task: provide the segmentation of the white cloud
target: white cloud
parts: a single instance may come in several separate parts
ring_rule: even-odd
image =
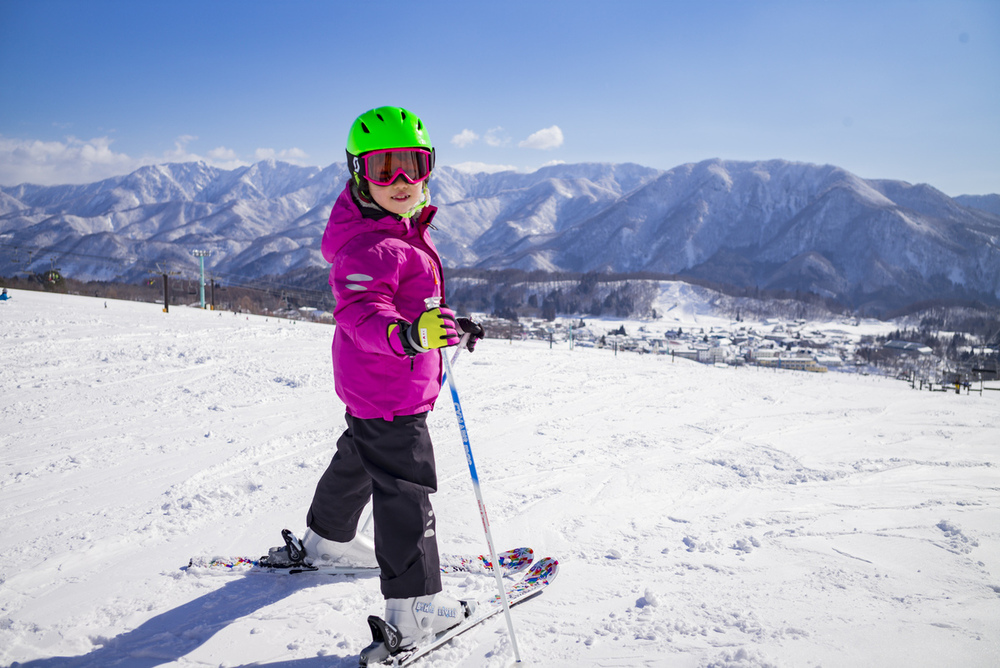
[[[181,135],[175,141],[174,149],[166,151],[163,156],[166,162],[177,163],[194,162],[204,159],[199,156],[187,150],[187,145],[198,138],[192,135]]]
[[[464,162],[450,165],[452,168],[462,172],[471,174],[482,173],[496,173],[506,171],[519,171],[517,167],[508,165],[489,164],[480,162]]]
[[[222,146],[220,146],[208,152],[208,156],[214,161],[230,161],[237,160],[237,156],[235,151]]]
[[[487,131],[484,137],[484,140],[486,144],[492,147],[499,147],[510,143],[510,138],[502,135],[503,127],[496,127]]]
[[[460,133],[453,136],[450,141],[454,145],[460,148],[466,147],[477,141],[480,137],[476,133],[468,129],[463,129]]]
[[[255,152],[255,161],[272,159],[301,165],[309,156],[299,148],[292,148],[279,151],[268,148],[258,148]]]
[[[554,125],[531,134],[527,139],[519,142],[518,146],[522,148],[527,148],[545,150],[556,148],[562,145],[564,141],[564,137],[561,130],[558,126]]]
[[[112,139],[102,137],[86,140],[68,137],[63,141],[49,141],[13,139],[0,136],[0,183],[12,185],[23,183],[31,183],[43,185],[88,183],[131,171],[138,166],[130,156],[110,150]]]
[[[460,148],[464,148],[477,142],[482,139],[486,145],[496,148],[510,144],[511,140],[510,137],[505,135],[503,127],[499,126],[487,130],[482,136],[469,129],[464,129],[459,133],[453,136],[450,141],[454,145]]]
[[[195,161],[200,160],[214,167],[229,170],[249,165],[249,161],[241,159],[235,151],[223,146],[208,151],[207,157],[194,156]]]
[[[11,185],[30,183],[39,185],[80,184],[93,182],[129,173],[145,165],[167,163],[202,162],[221,169],[232,169],[251,164],[248,160],[243,159],[232,149],[220,145],[203,156],[189,149],[189,145],[198,139],[192,135],[182,135],[176,138],[173,148],[158,156],[134,157],[112,150],[113,140],[106,136],[83,140],[70,136],[61,141],[46,141],[8,138],[0,135],[0,184]],[[297,148],[277,150],[268,148],[255,150],[254,160],[272,158],[295,164],[304,164],[309,155]]]

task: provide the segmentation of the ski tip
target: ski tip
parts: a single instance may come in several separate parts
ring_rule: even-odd
[[[503,571],[508,574],[514,574],[529,567],[534,560],[534,552],[532,548],[528,547],[522,547],[506,551],[497,556],[498,563]],[[492,566],[489,560],[484,558],[484,566],[487,570],[492,571]]]
[[[452,555],[443,555],[441,559],[441,573],[448,574],[471,572],[493,574],[492,558],[488,555],[480,555],[476,557],[471,557]],[[496,555],[501,572],[504,577],[511,577],[529,568],[534,559],[534,550],[529,547],[520,547],[503,551]]]
[[[533,559],[534,551],[531,547],[521,547],[509,550],[498,555],[498,559],[502,565],[507,561],[520,561],[528,559]]]
[[[549,584],[558,574],[559,566],[558,560],[550,557],[546,557],[536,562],[525,576],[523,580],[527,583]]]

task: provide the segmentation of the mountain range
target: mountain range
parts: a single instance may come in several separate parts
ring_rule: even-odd
[[[445,166],[436,169],[429,186],[438,209],[434,235],[446,266],[579,272],[654,272],[738,286],[817,293],[856,308],[890,308],[928,299],[978,299],[1000,304],[1000,195],[950,197],[928,185],[861,178],[838,167],[782,161],[737,162],[712,159],[664,171],[632,164],[561,164],[531,172],[469,173]],[[269,160],[229,171],[200,163],[150,165],[127,175],[83,185],[0,187],[0,276],[58,268],[64,275],[82,279],[138,281],[154,271],[179,271],[192,276],[197,266],[192,250],[211,250],[205,266],[222,281],[241,283],[325,268],[318,246],[331,207],[348,177],[344,162],[318,169]]]

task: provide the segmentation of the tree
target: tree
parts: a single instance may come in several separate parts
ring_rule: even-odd
[[[50,270],[41,275],[39,279],[46,291],[51,291],[65,293],[66,291],[66,281],[59,271],[55,270]]]

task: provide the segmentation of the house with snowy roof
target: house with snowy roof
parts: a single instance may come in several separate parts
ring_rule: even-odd
[[[905,353],[912,353],[920,355],[929,355],[934,352],[931,348],[923,344],[913,342],[909,342],[901,340],[891,340],[883,344],[883,348],[896,352]]]

